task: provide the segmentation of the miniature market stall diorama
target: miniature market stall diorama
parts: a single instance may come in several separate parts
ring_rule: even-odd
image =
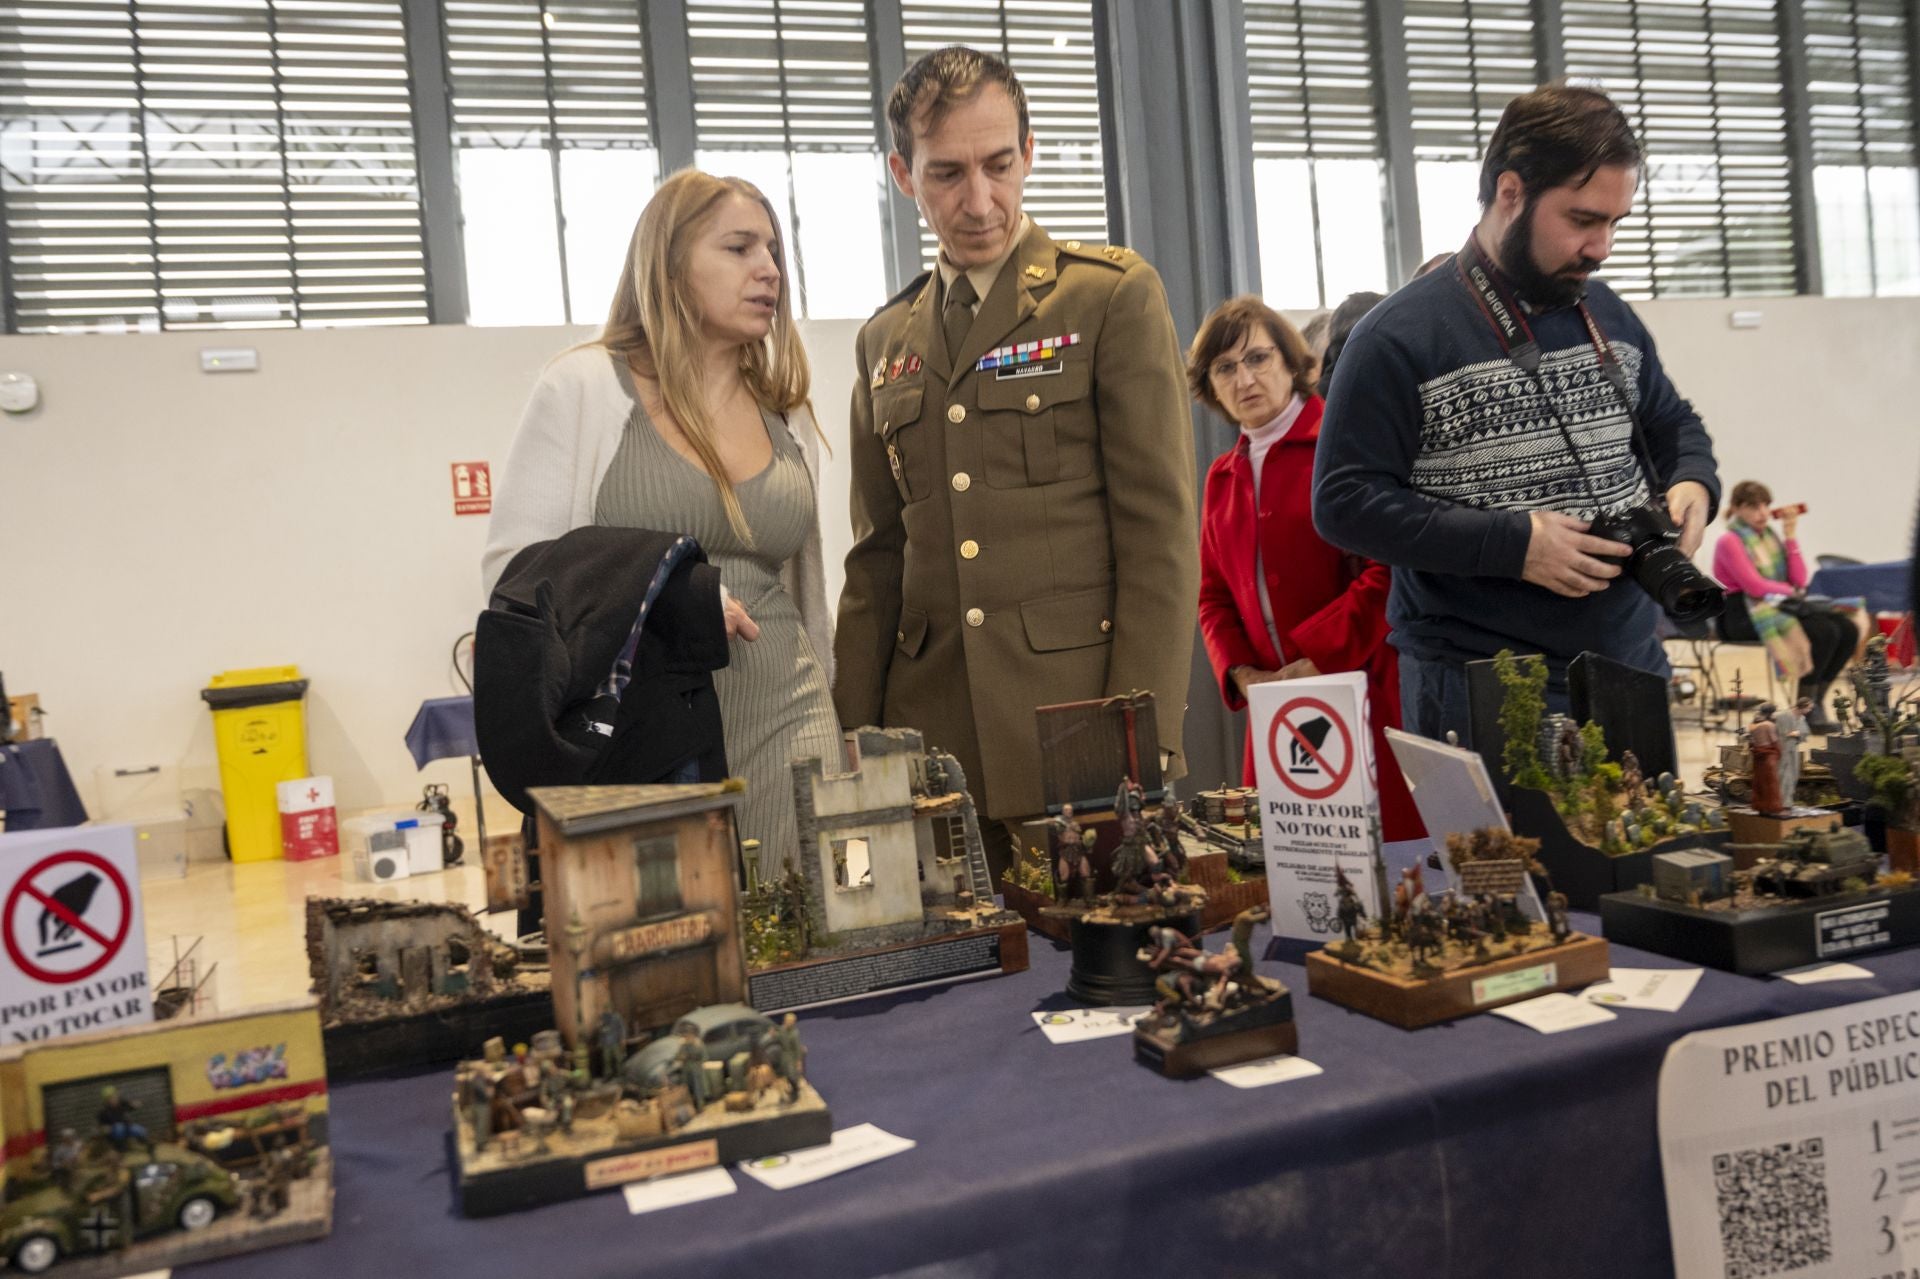
[[[18,1273],[110,1277],[150,1272],[325,1235],[332,1224],[332,1172],[328,1149],[328,1095],[319,1019],[311,1001],[234,1014],[182,1018],[0,1049],[0,1136],[5,1137],[4,1207],[0,1209],[0,1256]]]
[[[1587,653],[1570,666],[1570,684],[1590,690],[1587,697],[1571,699],[1605,718],[1585,720],[1546,711],[1547,666],[1541,657],[1502,652],[1489,662],[1468,664],[1474,704],[1474,746],[1503,784],[1515,831],[1539,840],[1537,860],[1573,909],[1594,909],[1600,896],[1652,880],[1651,857],[1661,852],[1722,845],[1730,839],[1720,807],[1710,796],[1687,794],[1671,769],[1672,731],[1666,708],[1664,682]]]
[[[1138,956],[1156,975],[1154,1008],[1134,1025],[1133,1040],[1136,1059],[1171,1077],[1188,1077],[1243,1062],[1297,1051],[1299,1034],[1293,1020],[1292,995],[1282,982],[1254,973],[1253,927],[1270,916],[1265,906],[1245,908],[1235,919],[1226,946],[1219,952],[1208,952],[1199,940],[1163,923],[1150,929],[1153,946]]]
[[[737,787],[721,784],[534,788],[555,1025],[522,1044],[489,1038],[478,1057],[457,1067],[452,1098],[458,1187],[463,1212],[483,1215],[531,1207],[654,1176],[764,1156],[828,1142],[833,1128],[827,1106],[806,1078],[805,1050],[792,1014],[777,1020],[746,1006],[747,966],[741,941],[738,890]]]
[[[1376,841],[1373,872],[1377,899],[1392,902],[1377,918],[1368,918],[1362,895],[1342,871],[1338,873],[1337,915],[1342,938],[1306,955],[1308,992],[1410,1030],[1547,993],[1578,988],[1608,977],[1608,942],[1571,931],[1565,896],[1552,890],[1545,895],[1545,919],[1532,918],[1523,907],[1528,874],[1544,874],[1536,858],[1541,843],[1494,827],[1445,836],[1445,855],[1461,887],[1430,895],[1421,863],[1404,870],[1389,899],[1383,887],[1386,874]]]
[[[312,992],[319,1001],[330,1075],[338,1080],[382,1069],[455,1060],[492,1034],[515,1043],[554,1023],[546,971],[522,964],[517,948],[492,936],[466,907],[456,903],[362,899],[310,898],[307,903],[306,940]]]
[[[791,764],[800,847],[780,860],[763,848],[747,856],[743,925],[750,1005],[768,1011],[812,1005],[910,985],[1027,969],[1027,931],[1019,916],[996,905],[973,802],[957,759],[927,748],[918,730],[863,728],[846,734],[851,766],[810,757]]]

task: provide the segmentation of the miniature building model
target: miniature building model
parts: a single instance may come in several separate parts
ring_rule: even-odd
[[[1684,850],[1656,855],[1651,859],[1655,890],[1661,898],[1679,902],[1708,901],[1727,896],[1730,891],[1728,876],[1734,867],[1733,857],[1710,850]]]
[[[307,944],[313,994],[319,998],[323,1021],[360,1012],[369,1004],[420,1007],[438,998],[489,995],[497,986],[492,939],[464,906],[451,903],[313,898],[307,904]]]
[[[820,932],[845,947],[881,945],[925,936],[928,907],[956,904],[964,897],[978,903],[991,903],[992,889],[974,807],[958,763],[950,755],[925,751],[922,733],[911,729],[863,728],[849,733],[856,762],[850,771],[829,773],[819,758],[793,762],[801,873],[807,886],[808,909]],[[781,868],[762,866],[761,874],[778,873]]]
[[[738,930],[736,788],[721,784],[532,788],[536,808],[555,1023],[569,1047],[592,1042],[592,1029],[609,1008],[636,1031],[665,1026],[698,1006],[745,1001],[745,962]]]

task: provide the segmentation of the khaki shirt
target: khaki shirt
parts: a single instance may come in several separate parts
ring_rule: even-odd
[[[914,727],[958,759],[981,811],[996,818],[1037,814],[1042,804],[1036,706],[1146,690],[1156,693],[1161,746],[1176,753],[1169,779],[1183,772],[1178,756],[1197,612],[1198,571],[1193,440],[1181,356],[1159,276],[1139,256],[1123,248],[1056,242],[1032,224],[979,308],[958,360],[948,361],[932,272],[892,300],[864,326],[856,343],[861,374],[851,407],[853,549],[848,555],[835,644],[835,701],[842,724]],[[989,353],[1013,343],[1074,338],[1047,359],[990,370],[976,367]]]

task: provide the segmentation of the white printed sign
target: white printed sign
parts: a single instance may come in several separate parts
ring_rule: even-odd
[[[1326,941],[1339,933],[1336,867],[1345,873],[1372,918],[1379,914],[1372,866],[1378,826],[1377,790],[1364,674],[1351,673],[1256,684],[1248,694],[1274,936]]]
[[[0,834],[0,944],[8,961],[0,965],[0,1044],[39,1042],[116,1025],[152,1021],[152,1013],[133,826],[121,825]]]
[[[1910,1275],[1920,1260],[1920,993],[1910,993],[1806,1014],[1688,1035],[1669,1047],[1659,1080],[1659,1134],[1677,1279],[1721,1279],[1734,1274],[1761,1276],[1790,1273],[1796,1279],[1858,1279],[1862,1276]]]
[[[1451,834],[1467,834],[1480,828],[1511,829],[1485,768],[1484,760],[1475,752],[1388,727],[1384,733],[1405,778],[1430,840],[1439,852],[1449,888],[1457,892],[1461,889],[1460,874],[1445,854],[1445,838]],[[1537,921],[1546,921],[1545,910],[1529,875],[1515,901],[1523,914]]]

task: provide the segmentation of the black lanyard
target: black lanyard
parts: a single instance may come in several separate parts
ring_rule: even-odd
[[[1542,352],[1516,296],[1512,293],[1498,267],[1487,258],[1474,233],[1455,257],[1456,272],[1488,322],[1507,357],[1532,381],[1546,406],[1598,512],[1601,506],[1594,483],[1548,388],[1538,376]],[[1645,473],[1651,492],[1658,493],[1657,472],[1648,453],[1626,374],[1584,300],[1575,304],[1586,328],[1602,372],[1630,419],[1631,450]]]

